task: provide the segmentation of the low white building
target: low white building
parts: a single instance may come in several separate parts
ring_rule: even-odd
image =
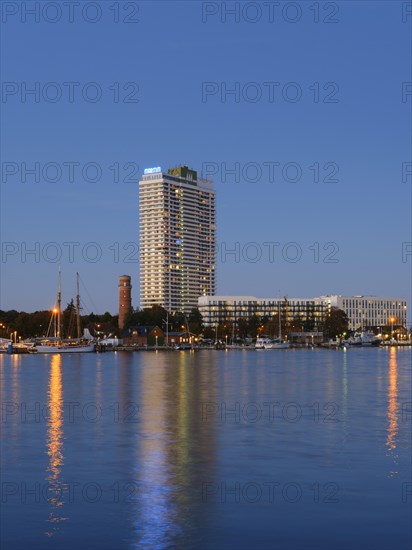
[[[320,300],[312,298],[258,298],[254,296],[203,296],[198,299],[198,307],[203,319],[205,326],[215,326],[219,323],[224,322],[233,322],[240,318],[249,318],[254,315],[261,317],[272,317],[276,315],[280,312],[282,319],[290,321],[294,318],[299,317],[303,322],[308,321],[313,321],[315,326],[321,322],[327,312],[328,304]]]
[[[198,307],[203,319],[205,326],[214,326],[225,321],[232,322],[240,318],[248,318],[255,314],[260,317],[277,315],[280,309],[281,317],[289,321],[298,316],[303,321],[313,321],[315,325],[321,322],[331,307],[336,307],[345,311],[349,319],[349,330],[365,329],[369,327],[391,326],[406,326],[407,307],[406,300],[402,298],[369,296],[350,296],[330,295],[311,298],[258,298],[254,296],[201,296],[198,300]]]
[[[322,296],[318,299],[331,306],[344,310],[349,319],[349,330],[363,329],[368,327],[393,326],[402,326],[406,327],[407,311],[407,304],[405,298],[374,296],[367,295],[351,296],[329,295],[331,296]]]

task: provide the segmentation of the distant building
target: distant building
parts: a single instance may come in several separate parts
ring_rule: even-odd
[[[282,320],[289,322],[298,317],[304,322],[310,321],[316,327],[324,318],[327,312],[328,308],[327,304],[318,299],[310,298],[259,298],[252,296],[201,296],[198,301],[198,306],[205,326],[215,326],[219,323],[226,321],[233,322],[240,318],[249,318],[254,315],[261,317],[272,317],[278,314],[280,310]]]
[[[127,316],[131,311],[132,307],[131,298],[131,291],[132,287],[131,282],[131,277],[127,275],[122,275],[119,279],[119,308],[118,325],[120,330],[124,330],[123,329],[125,325],[125,320]]]
[[[148,308],[156,304],[160,305],[170,312],[190,312],[191,308],[197,307],[198,296],[215,294],[215,193],[212,182],[198,177],[197,172],[185,166],[179,166],[164,173],[158,168],[146,169],[139,183],[140,245],[140,299],[141,307]]]
[[[168,335],[168,345],[172,347],[176,345],[183,344],[189,344],[194,342],[195,336],[194,334],[190,332],[185,331],[183,332],[169,332]]]
[[[150,346],[148,347],[163,346],[164,344],[164,331],[157,326],[135,326],[130,328],[122,335],[123,341],[123,345],[128,346]]]
[[[407,312],[407,303],[405,298],[387,297],[372,296],[368,295],[362,296],[348,296],[333,295],[329,296],[322,296],[318,299],[331,306],[337,307],[345,312],[349,319],[349,330],[366,329],[369,327],[398,326],[406,326]]]
[[[323,332],[293,332],[293,331],[289,333],[289,341],[294,344],[308,345],[309,344],[317,344],[322,343],[324,339],[323,336]]]
[[[198,305],[205,326],[215,326],[219,323],[226,321],[232,322],[240,318],[248,318],[253,315],[270,317],[278,314],[280,309],[282,319],[290,322],[297,317],[304,322],[311,321],[315,329],[324,318],[331,307],[337,307],[347,314],[349,321],[349,330],[365,329],[369,327],[396,326],[406,326],[407,308],[406,300],[402,298],[369,296],[346,296],[333,295],[311,298],[257,298],[253,296],[199,296]]]

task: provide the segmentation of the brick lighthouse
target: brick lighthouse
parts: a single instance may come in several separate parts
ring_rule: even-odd
[[[119,286],[118,284],[119,292],[119,317],[118,321],[119,329],[122,330],[124,329],[125,320],[127,316],[131,311],[131,291],[132,287],[131,282],[131,277],[127,275],[122,275],[119,279]]]

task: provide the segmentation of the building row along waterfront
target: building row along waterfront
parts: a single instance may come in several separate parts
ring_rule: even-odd
[[[348,296],[332,295],[330,296],[322,296],[316,299],[321,300],[329,305],[343,310],[347,314],[349,321],[349,330],[355,330],[359,328],[389,326],[401,326],[406,327],[407,319],[407,303],[405,298],[394,297],[372,296],[368,295]]]
[[[233,322],[240,318],[248,318],[254,315],[271,317],[277,315],[279,311],[287,323],[298,317],[304,323],[312,324],[314,329],[323,320],[332,306],[344,310],[349,320],[349,330],[365,329],[369,327],[388,326],[406,326],[407,305],[404,298],[368,296],[346,296],[334,295],[309,298],[258,298],[254,296],[201,296],[198,300],[198,307],[202,315],[205,326],[215,326],[222,322]]]

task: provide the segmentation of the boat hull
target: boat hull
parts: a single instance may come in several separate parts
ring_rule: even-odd
[[[36,346],[37,353],[54,354],[67,353],[90,353],[95,351],[95,347],[94,343],[89,345],[79,346],[58,346],[40,345]]]
[[[288,349],[290,348],[290,344],[285,342],[286,343],[279,343],[269,344],[265,349],[273,350],[280,349]]]
[[[257,350],[266,350],[285,349],[289,349],[291,345],[287,342],[272,341],[269,339],[258,339],[256,343],[255,348]]]
[[[377,338],[373,335],[366,333],[362,333],[361,335],[357,335],[349,339],[346,343],[350,346],[358,347],[363,346],[361,347],[370,346],[368,347],[374,346],[378,346],[381,344],[381,340]]]

